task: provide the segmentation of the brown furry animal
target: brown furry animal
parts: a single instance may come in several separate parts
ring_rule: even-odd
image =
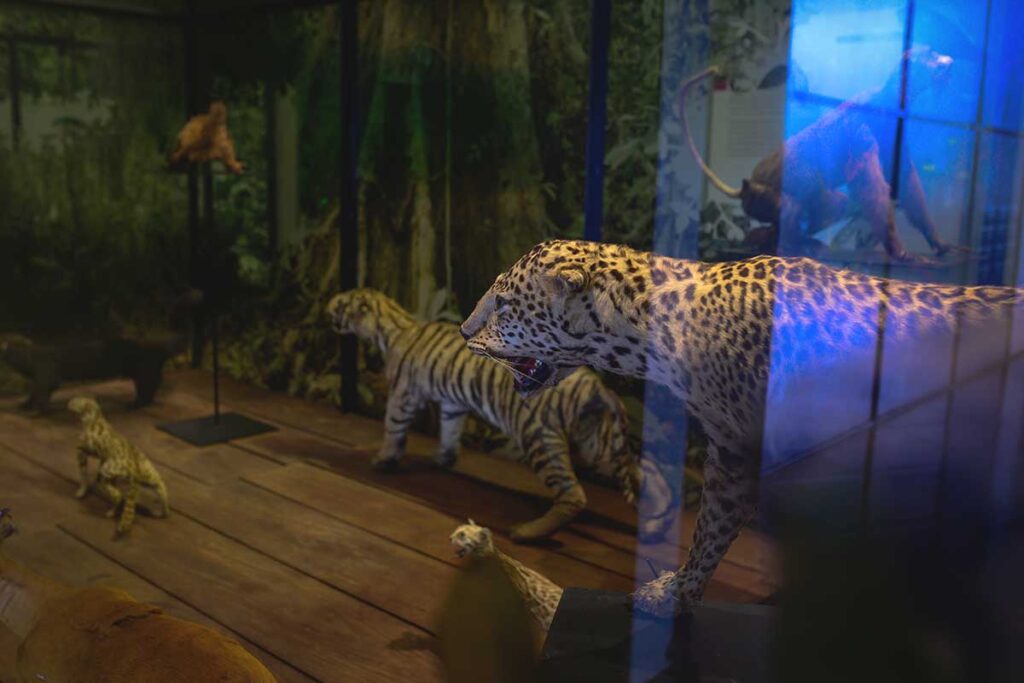
[[[139,602],[122,590],[100,586],[74,587],[43,577],[0,552],[0,626],[19,641],[16,664],[17,682],[78,683],[275,683],[275,677],[237,641],[205,626],[169,616],[156,606]],[[8,511],[2,509],[0,519],[0,545],[13,528]]]
[[[879,155],[879,142],[862,112],[877,93],[873,92],[843,103],[803,130],[787,139],[781,147],[758,163],[739,189],[730,187],[704,162],[692,139],[685,113],[685,99],[688,91],[695,83],[719,73],[718,67],[711,67],[687,79],[678,95],[679,117],[689,148],[698,166],[716,188],[729,197],[740,199],[745,213],[751,218],[772,225],[773,242],[781,238],[799,241],[805,235],[811,235],[846,215],[850,198],[856,200],[864,217],[872,227],[873,244],[881,242],[889,256],[900,261],[925,261],[908,253],[896,230],[894,209]],[[920,231],[937,255],[965,248],[943,242],[939,237],[928,208],[918,172],[911,161],[903,198],[904,208],[911,223]],[[924,74],[914,82],[940,82],[953,60],[924,47],[917,47],[903,55],[908,68]],[[898,69],[879,92],[887,92],[899,87],[903,69]],[[837,188],[843,185],[849,187],[849,197]],[[773,245],[764,244],[766,252],[775,253]]]
[[[227,128],[227,109],[223,102],[216,101],[210,104],[208,113],[192,117],[178,135],[178,146],[169,159],[172,168],[179,167],[182,161],[193,163],[203,163],[219,159],[230,172],[239,175],[244,172],[244,164],[236,159],[234,144]]]

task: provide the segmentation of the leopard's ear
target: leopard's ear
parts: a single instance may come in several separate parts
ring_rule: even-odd
[[[580,293],[590,285],[590,274],[582,264],[564,264],[558,266],[550,271],[547,278],[550,287],[557,293],[564,296],[573,293]]]
[[[475,522],[470,518],[468,518],[468,524],[474,526],[476,526]]]

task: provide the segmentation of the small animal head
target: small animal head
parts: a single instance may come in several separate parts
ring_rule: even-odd
[[[10,510],[6,508],[0,508],[0,544],[7,538],[17,532],[17,528],[14,523],[13,517]]]
[[[495,550],[491,531],[474,523],[472,519],[468,519],[468,524],[458,526],[449,538],[455,549],[456,555],[461,558],[470,555],[482,557],[494,554]]]
[[[903,53],[900,61],[890,74],[881,91],[882,96],[889,99],[899,97],[901,90],[905,87],[905,96],[907,104],[912,104],[925,97],[935,97],[956,96],[946,88],[956,64],[953,57],[938,51],[927,45],[915,45]]]
[[[368,288],[361,288],[340,293],[334,296],[326,307],[326,312],[331,321],[332,328],[340,334],[354,334],[365,339],[373,339],[380,329],[383,313],[392,313],[406,319],[409,315],[395,302],[379,291]]]
[[[83,421],[95,418],[101,415],[101,411],[99,405],[94,399],[89,397],[80,396],[71,399],[68,404],[68,409],[80,417]]]
[[[603,255],[597,252],[598,246],[590,243],[557,240],[543,243],[535,247],[501,275],[481,298],[460,329],[471,351],[497,360],[514,372],[516,390],[525,397],[563,380],[576,368],[594,361],[594,346],[587,342],[601,343],[592,336],[609,331],[603,318],[609,303],[605,290],[593,286],[594,266]]]
[[[209,107],[208,114],[212,122],[219,124],[227,123],[227,108],[223,101],[218,100],[212,102]]]

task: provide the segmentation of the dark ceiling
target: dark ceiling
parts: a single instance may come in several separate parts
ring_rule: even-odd
[[[62,8],[92,10],[107,13],[137,14],[151,16],[164,16],[170,18],[181,18],[192,6],[200,14],[210,14],[233,10],[249,8],[297,7],[312,4],[327,4],[330,0],[101,0],[14,0],[19,4]]]

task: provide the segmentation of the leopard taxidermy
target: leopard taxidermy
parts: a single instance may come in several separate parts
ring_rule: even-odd
[[[686,564],[678,572],[660,577],[636,591],[638,607],[658,615],[669,615],[701,601],[708,580],[745,523],[754,515],[768,391],[784,386],[777,378],[795,377],[819,367],[838,366],[856,354],[873,357],[881,309],[886,343],[917,348],[958,325],[981,325],[1002,321],[1019,309],[1024,296],[1014,288],[945,286],[884,279],[832,268],[806,258],[760,257],[745,261],[709,264],[663,257],[616,245],[556,240],[538,245],[497,278],[460,329],[473,352],[502,358],[522,372],[530,371],[540,384],[560,381],[582,364],[667,385],[703,425],[711,443],[705,467],[705,479],[695,533]]]
[[[470,411],[513,437],[528,464],[555,498],[553,506],[543,517],[512,528],[512,539],[520,541],[547,537],[572,520],[586,506],[586,496],[574,472],[570,456],[577,455],[581,463],[615,477],[628,501],[634,504],[641,487],[654,503],[640,524],[642,537],[659,538],[672,522],[677,504],[658,468],[647,459],[635,457],[627,446],[628,419],[621,401],[593,372],[583,369],[567,378],[563,386],[527,403],[517,395],[517,385],[531,382],[525,374],[514,379],[497,363],[468,352],[455,324],[419,322],[388,296],[371,289],[359,289],[336,295],[326,308],[336,332],[354,335],[375,344],[386,358],[386,373],[389,381],[384,442],[373,463],[380,468],[394,468],[404,452],[407,431],[416,414],[428,400],[441,404],[440,445],[434,462],[448,468],[456,461],[462,427]]]
[[[457,527],[449,537],[459,558],[468,556],[483,557],[493,556],[497,558],[505,572],[544,633],[548,631],[564,590],[542,575],[505,554],[494,545],[492,534],[489,529],[478,526],[470,519],[467,524]]]
[[[84,498],[93,486],[113,504],[107,515],[112,518],[120,512],[117,527],[117,534],[126,533],[132,527],[140,485],[154,489],[160,501],[161,509],[155,514],[165,518],[169,512],[167,490],[161,477],[147,457],[123,437],[115,432],[103,416],[99,406],[95,400],[87,397],[75,397],[68,404],[68,409],[80,417],[82,428],[77,450],[81,484],[75,495],[79,498]],[[100,462],[95,482],[90,482],[88,472],[88,460],[92,456]],[[127,485],[127,490],[123,494],[119,486],[120,482]]]
[[[227,109],[223,102],[216,101],[210,104],[208,114],[200,114],[191,118],[179,133],[177,147],[170,157],[169,161],[172,168],[179,167],[182,161],[193,163],[202,163],[220,160],[229,171],[237,175],[244,173],[244,164],[236,159],[235,147],[227,128]]]
[[[720,72],[716,66],[690,77],[679,90],[677,112],[689,149],[697,165],[713,185],[726,196],[739,199],[747,216],[772,226],[776,239],[796,241],[803,235],[810,236],[846,215],[850,198],[857,202],[864,217],[872,227],[872,244],[882,243],[889,256],[900,261],[924,261],[908,253],[896,230],[894,208],[880,158],[879,138],[872,129],[865,112],[878,93],[872,92],[843,103],[803,130],[786,140],[781,147],[758,163],[739,189],[730,187],[707,166],[696,147],[688,126],[685,104],[687,94],[693,85]],[[914,164],[910,161],[903,205],[910,221],[938,255],[966,249],[940,240],[929,211],[919,175]],[[936,83],[942,81],[952,62],[952,58],[919,46],[907,52],[903,59],[914,72],[916,83]],[[891,93],[901,82],[903,71],[898,68],[880,92]],[[842,185],[849,187],[849,197],[838,189]],[[813,240],[806,238],[799,243],[806,244]]]

